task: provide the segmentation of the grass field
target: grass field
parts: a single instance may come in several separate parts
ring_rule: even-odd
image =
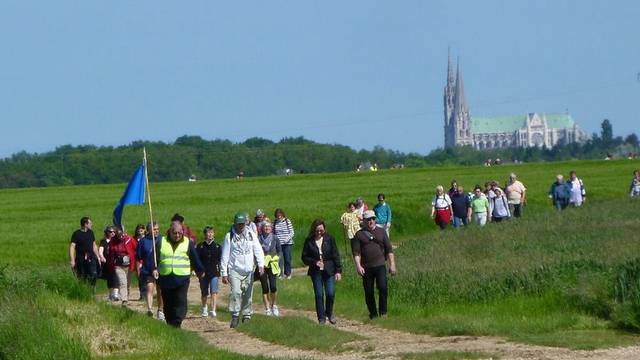
[[[216,238],[221,240],[236,211],[254,212],[259,207],[271,215],[276,207],[282,207],[293,222],[296,231],[294,259],[300,266],[299,251],[310,224],[317,216],[326,219],[330,233],[342,240],[339,218],[347,202],[362,195],[372,208],[377,193],[384,192],[393,210],[392,240],[401,246],[395,251],[400,274],[391,281],[390,318],[377,321],[382,326],[441,335],[450,334],[499,335],[526,342],[578,348],[592,348],[640,342],[634,331],[640,327],[636,309],[640,309],[640,291],[637,286],[640,275],[640,223],[637,216],[640,204],[630,202],[626,195],[632,171],[640,166],[637,161],[581,162],[528,164],[496,167],[460,167],[389,171],[375,173],[314,175],[173,183],[152,183],[154,214],[164,230],[175,212],[181,213],[192,228],[197,231],[210,224],[216,228]],[[94,186],[1,190],[0,205],[4,220],[0,225],[0,258],[7,274],[30,272],[62,274],[66,272],[68,240],[83,215],[92,216],[97,238],[110,221],[113,208],[124,190],[124,184]],[[529,203],[522,220],[484,228],[440,233],[427,217],[430,199],[436,184],[447,185],[454,178],[467,188],[494,179],[503,182],[513,170],[528,188]],[[556,174],[575,170],[586,183],[588,198],[585,208],[567,211],[560,216],[551,209],[546,193]],[[345,261],[345,278],[338,286],[336,309],[342,316],[365,320],[366,316],[360,285],[349,261]],[[280,283],[281,301],[287,306],[310,309],[313,305],[310,282],[305,277]],[[7,344],[2,332],[11,330],[15,321],[29,321],[29,309],[3,291],[6,300],[0,308],[4,315],[15,312],[26,318],[4,317],[0,322],[0,346]],[[45,307],[40,318],[50,318],[56,331],[67,336],[76,325],[53,307]],[[148,220],[146,206],[126,206],[124,222],[128,229]],[[34,307],[48,301],[48,292],[57,292],[55,301],[76,303],[78,297],[66,291],[58,291],[55,283],[34,299]],[[121,312],[84,301],[80,307],[106,313],[104,321],[116,323]],[[113,354],[125,355],[158,354],[134,345],[135,352],[114,349]],[[96,351],[88,345],[78,357],[96,356]],[[137,331],[133,323],[125,325],[133,334]]]

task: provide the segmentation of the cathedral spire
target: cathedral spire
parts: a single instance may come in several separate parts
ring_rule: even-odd
[[[466,101],[464,93],[464,84],[462,76],[460,72],[460,61],[458,56],[457,61],[456,68],[455,91],[454,95],[455,101],[455,107],[454,111],[459,112],[467,112]]]
[[[449,87],[453,87],[454,83],[454,79],[452,66],[451,59],[450,48],[448,48],[448,56],[447,75],[447,86]]]

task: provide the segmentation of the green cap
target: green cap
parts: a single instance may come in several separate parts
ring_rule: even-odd
[[[234,219],[234,224],[245,224],[247,220],[247,218],[246,214],[242,212],[239,212],[235,214]]]

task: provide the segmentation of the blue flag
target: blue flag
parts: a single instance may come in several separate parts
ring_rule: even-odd
[[[145,204],[145,179],[144,175],[145,171],[144,165],[140,165],[130,180],[124,193],[113,212],[113,219],[114,225],[119,226],[121,225],[122,215],[124,206],[130,204]]]

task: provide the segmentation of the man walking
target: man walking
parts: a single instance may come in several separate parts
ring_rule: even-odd
[[[234,224],[231,230],[226,234],[222,248],[222,255],[220,265],[220,270],[223,284],[230,284],[230,290],[229,311],[232,317],[230,327],[235,329],[239,324],[239,318],[242,314],[242,322],[246,322],[250,320],[252,315],[252,303],[253,275],[256,264],[260,275],[264,274],[264,254],[257,235],[246,225],[247,217],[245,213],[239,212],[234,217]]]
[[[557,210],[564,210],[568,206],[571,193],[571,187],[564,180],[563,176],[559,174],[556,176],[556,180],[551,186],[549,193],[549,197],[552,201],[554,206]]]
[[[189,238],[184,235],[182,225],[178,222],[173,222],[168,232],[169,236],[168,239],[163,237],[160,241],[157,251],[159,255],[158,269],[154,271],[154,277],[158,278],[158,282],[160,287],[166,321],[170,325],[179,328],[187,313],[187,296],[190,280],[190,269],[193,267],[198,275],[202,276],[204,269],[195,251],[195,247]]]
[[[376,226],[376,217],[374,211],[366,210],[363,215],[365,224],[362,229],[358,231],[351,242],[353,258],[357,272],[362,278],[365,297],[370,319],[387,314],[387,297],[388,291],[387,286],[386,263],[387,259],[389,263],[389,271],[391,275],[396,275],[396,266],[392,247],[385,230]],[[376,307],[374,282],[378,290],[379,297],[378,307]]]
[[[92,220],[88,217],[82,217],[80,221],[80,229],[76,230],[72,235],[69,247],[69,253],[70,265],[73,271],[79,279],[86,281],[91,287],[95,288],[97,273],[98,259],[100,258],[95,241],[95,236],[92,230]]]
[[[455,190],[450,196],[452,202],[453,216],[453,224],[454,228],[458,228],[461,226],[468,226],[470,221],[471,213],[471,201],[468,195],[464,191],[464,186],[458,185]]]

